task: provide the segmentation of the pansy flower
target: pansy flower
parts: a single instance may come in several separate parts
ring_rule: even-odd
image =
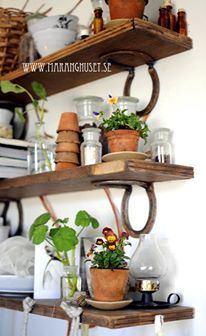
[[[113,96],[109,95],[109,99],[107,100],[108,104],[114,105],[112,104],[117,104],[118,100],[118,97],[117,96]]]

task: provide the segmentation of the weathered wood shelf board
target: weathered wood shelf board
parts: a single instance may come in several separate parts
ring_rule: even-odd
[[[45,63],[44,71],[32,71],[32,68],[27,72],[21,68],[0,78],[6,80],[11,80],[28,88],[32,80],[39,80],[47,89],[48,96],[92,81],[115,74],[122,71],[122,67],[113,64],[111,68],[111,72],[105,72],[103,67],[101,67],[102,71],[82,72],[74,71],[52,72],[48,70],[48,64],[55,63],[69,64],[76,63],[97,63],[101,62],[101,56],[107,53],[122,50],[136,51],[143,52],[149,55],[155,60],[157,60],[186,51],[192,48],[192,40],[189,38],[157,25],[140,19],[128,19],[123,24],[108,28],[98,34],[76,42],[52,54],[38,60],[35,63]],[[115,59],[115,61],[124,64],[134,66],[139,66],[145,63],[143,56],[123,55]],[[19,95],[18,99],[23,103],[29,102],[27,96]],[[8,94],[3,99],[16,99],[16,95]]]
[[[0,180],[0,199],[17,199],[63,193],[68,192],[92,190],[98,188],[98,182],[113,180],[129,181],[132,185],[135,181],[152,182],[159,182],[189,179],[194,177],[193,168],[185,166],[155,163],[150,161],[132,160],[119,160],[117,161],[107,162],[94,165],[90,165],[61,171],[44,173],[16,178]]]
[[[119,328],[152,324],[154,323],[155,316],[160,314],[164,316],[164,320],[165,322],[189,319],[192,319],[194,316],[194,309],[190,307],[185,307],[177,306],[170,308],[166,309],[144,310],[139,310],[131,309],[112,311],[107,311],[85,308],[82,315],[82,322],[86,324],[98,326],[112,329]],[[37,300],[33,310],[32,309],[32,314],[67,320],[69,319],[65,312],[59,307],[60,301],[50,300],[45,301],[41,300]],[[0,308],[3,308],[15,310],[22,311],[22,301],[17,299],[6,298],[0,297]]]

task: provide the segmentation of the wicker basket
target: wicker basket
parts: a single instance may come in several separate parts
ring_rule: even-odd
[[[25,16],[26,18],[26,13],[18,9],[10,8],[0,8],[0,74],[1,76],[16,69],[18,66],[19,49],[20,43],[21,38],[26,31],[26,23]]]

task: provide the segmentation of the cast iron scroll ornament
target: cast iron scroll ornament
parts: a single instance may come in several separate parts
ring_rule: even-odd
[[[145,122],[151,112],[154,108],[157,102],[159,95],[160,89],[160,85],[159,78],[157,72],[154,67],[155,60],[151,56],[144,52],[135,50],[120,50],[101,55],[100,58],[101,62],[107,62],[115,65],[122,68],[122,70],[125,70],[129,72],[125,83],[123,95],[126,96],[130,96],[130,91],[133,80],[135,76],[135,69],[133,66],[114,60],[117,58],[121,58],[123,59],[128,57],[132,59],[139,58],[143,59],[144,63],[148,65],[148,70],[150,77],[152,81],[152,94],[149,102],[145,108],[141,111],[136,111],[136,114],[140,117],[144,117]]]
[[[94,185],[97,187],[120,188],[125,189],[122,200],[121,209],[121,216],[122,224],[126,232],[131,236],[135,238],[139,238],[140,234],[148,234],[152,229],[155,221],[156,215],[156,198],[153,183],[149,183],[138,181],[128,180],[130,181],[114,180],[110,180],[108,181],[102,181],[94,182]],[[145,189],[149,202],[149,211],[147,221],[144,227],[140,230],[134,230],[131,225],[129,218],[129,202],[133,189],[132,185],[136,185]]]

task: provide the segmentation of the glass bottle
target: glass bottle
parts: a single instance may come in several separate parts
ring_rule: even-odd
[[[30,145],[28,148],[28,172],[29,174],[33,174],[51,171],[55,170],[55,163],[54,159],[55,149],[55,145],[53,141],[45,135],[44,126],[45,126],[44,122],[36,122],[35,125],[35,134],[30,140],[29,138]]]
[[[163,6],[160,6],[159,10],[159,14],[158,25],[163,26],[161,27],[169,28],[169,17],[167,9],[165,5],[161,5]]]
[[[174,31],[176,30],[176,16],[172,13],[173,7],[171,1],[172,0],[164,0],[164,6],[166,7],[168,14],[169,23],[169,27],[168,28]]]
[[[151,136],[152,137],[151,146],[151,150],[152,160],[156,162],[163,163],[171,164],[174,163],[173,146],[171,142],[172,137],[172,133],[170,129],[166,128],[160,128],[155,130],[154,130]]]
[[[93,9],[93,11],[97,8],[101,8],[103,12],[102,15],[104,23],[104,24],[108,23],[109,19],[110,21],[109,9],[105,2],[105,0],[91,0],[92,5]]]
[[[100,32],[104,29],[104,22],[102,16],[102,12],[104,11],[100,8],[96,8],[94,11],[93,29],[94,34],[96,34]]]
[[[177,20],[176,31],[181,34],[187,36],[187,28],[186,13],[184,9],[178,9],[178,11],[177,16],[178,16]]]
[[[72,265],[70,266],[64,266],[64,270],[63,275],[61,278],[61,296],[62,300],[67,301],[72,301],[72,300],[76,291],[81,291],[81,280],[79,276],[77,274],[77,267],[76,265]]]
[[[99,128],[86,128],[82,130],[84,142],[81,145],[81,166],[93,164],[100,163],[102,159],[102,145],[99,141],[100,133],[101,132]]]

